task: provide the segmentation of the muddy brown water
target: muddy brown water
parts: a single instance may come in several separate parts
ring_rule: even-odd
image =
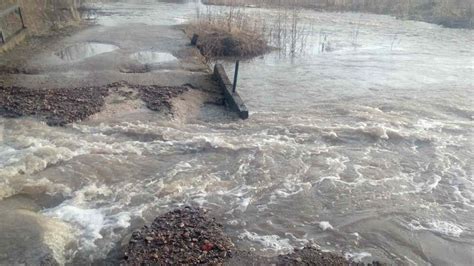
[[[286,253],[293,248],[316,242],[324,250],[334,250],[354,260],[370,261],[375,259],[393,264],[416,265],[472,265],[474,260],[473,131],[473,31],[448,29],[427,23],[397,20],[386,16],[347,13],[339,14],[304,11],[305,23],[313,25],[306,54],[290,57],[277,51],[241,64],[239,90],[251,110],[251,118],[246,121],[237,120],[216,105],[206,105],[192,111],[199,114],[192,120],[169,120],[148,110],[119,108],[125,111],[119,115],[105,116],[60,128],[48,126],[32,118],[14,119],[1,118],[0,137],[0,211],[0,249],[11,253],[0,253],[0,261],[13,262],[19,257],[11,250],[26,250],[22,255],[29,262],[49,253],[62,263],[102,261],[128,233],[160,214],[186,204],[206,207],[224,223],[227,232],[238,246],[265,256]],[[150,42],[128,40],[115,28],[145,29],[181,23],[194,17],[196,3],[177,4],[151,1],[102,5],[98,19],[99,26],[89,30],[103,34],[102,43],[117,43],[124,50],[139,44],[140,49],[127,55],[143,51],[164,52]],[[116,50],[85,59],[77,65],[82,71],[113,59],[123,60]],[[181,83],[201,79],[193,74],[186,74]],[[271,10],[254,9],[262,16],[274,17]],[[165,78],[166,69],[153,72],[156,77]],[[74,83],[79,82],[80,71],[70,76]],[[106,79],[115,79],[107,65]],[[332,47],[321,52],[321,42]],[[161,42],[172,46],[172,38]],[[225,66],[231,71],[232,62]]]

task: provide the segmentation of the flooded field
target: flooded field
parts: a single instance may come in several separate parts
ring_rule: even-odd
[[[397,20],[387,16],[346,13],[324,13],[304,11],[301,22],[310,25],[304,53],[291,56],[281,51],[275,51],[259,58],[241,63],[238,91],[251,110],[250,119],[243,121],[224,113],[218,106],[204,105],[195,119],[184,121],[177,119],[168,121],[146,109],[124,115],[75,123],[64,127],[50,127],[32,118],[11,119],[0,117],[0,227],[1,249],[6,250],[28,250],[26,255],[31,261],[49,252],[60,263],[100,262],[111,255],[117,244],[133,230],[160,214],[176,207],[188,204],[206,207],[224,222],[226,231],[240,247],[265,255],[281,254],[314,242],[326,250],[333,250],[357,261],[379,260],[391,264],[416,265],[470,265],[474,264],[473,107],[473,31],[449,29],[427,23]],[[105,32],[110,27],[125,25],[139,28],[182,23],[195,17],[196,3],[186,2],[179,4],[151,1],[139,1],[133,4],[121,3],[102,5],[94,31]],[[145,64],[175,61],[177,57],[160,51],[158,46],[151,52],[133,52],[131,58]],[[112,50],[81,46],[60,51],[58,55],[65,60],[75,60]],[[273,17],[274,10],[253,9],[261,16]],[[234,62],[224,62],[231,76]],[[74,56],[76,49],[87,49],[79,56]],[[13,260],[0,255],[0,262]]]

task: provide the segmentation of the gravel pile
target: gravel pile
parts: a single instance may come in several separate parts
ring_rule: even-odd
[[[147,86],[136,87],[140,90],[141,98],[146,104],[146,105],[150,110],[159,111],[165,108],[171,109],[171,99],[174,98],[187,91],[189,89],[186,87],[169,87]]]
[[[17,87],[0,87],[0,115],[8,117],[34,116],[46,121],[48,125],[55,126],[62,126],[69,123],[83,120],[88,117],[96,113],[101,111],[105,103],[105,98],[116,88],[126,86],[139,92],[140,97],[146,104],[149,109],[156,111],[167,110],[171,110],[171,100],[189,89],[185,87],[136,86],[121,82],[112,84],[102,87],[74,88],[42,89],[36,89]]]
[[[85,88],[63,89],[34,89],[15,87],[0,87],[0,114],[8,117],[31,116],[38,116],[47,121],[48,125],[64,125],[71,122],[81,120],[95,113],[99,112],[104,104],[104,98],[107,94],[107,88]]]
[[[145,226],[140,230],[133,233],[126,252],[123,264],[130,265],[171,264],[220,264],[230,257],[234,247],[230,239],[223,232],[222,225],[216,222],[208,216],[205,210],[197,208],[186,207],[186,208],[175,210],[167,213],[155,219],[151,226]]]

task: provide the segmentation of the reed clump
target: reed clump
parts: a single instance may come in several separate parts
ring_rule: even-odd
[[[203,55],[207,58],[236,57],[253,57],[261,55],[265,53],[270,49],[263,35],[258,32],[242,29],[235,27],[228,27],[204,21],[200,21],[188,26],[187,31],[190,36],[196,34],[198,37],[196,45],[200,50]]]
[[[186,32],[190,37],[198,35],[196,45],[204,56],[209,60],[225,57],[229,57],[252,58],[264,54],[270,50],[266,35],[266,25],[264,21],[257,16],[253,16],[247,13],[244,7],[240,6],[235,0],[229,0],[226,7],[222,8],[214,8],[210,6],[206,6],[205,10],[196,9],[196,20],[186,27]]]

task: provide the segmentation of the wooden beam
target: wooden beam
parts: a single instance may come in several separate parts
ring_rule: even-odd
[[[2,30],[0,30],[0,38],[2,42],[2,44],[5,44],[5,40],[4,35]]]
[[[21,9],[21,7],[18,7],[18,11],[22,24],[22,28],[25,29],[26,27],[24,21],[23,15]]]

